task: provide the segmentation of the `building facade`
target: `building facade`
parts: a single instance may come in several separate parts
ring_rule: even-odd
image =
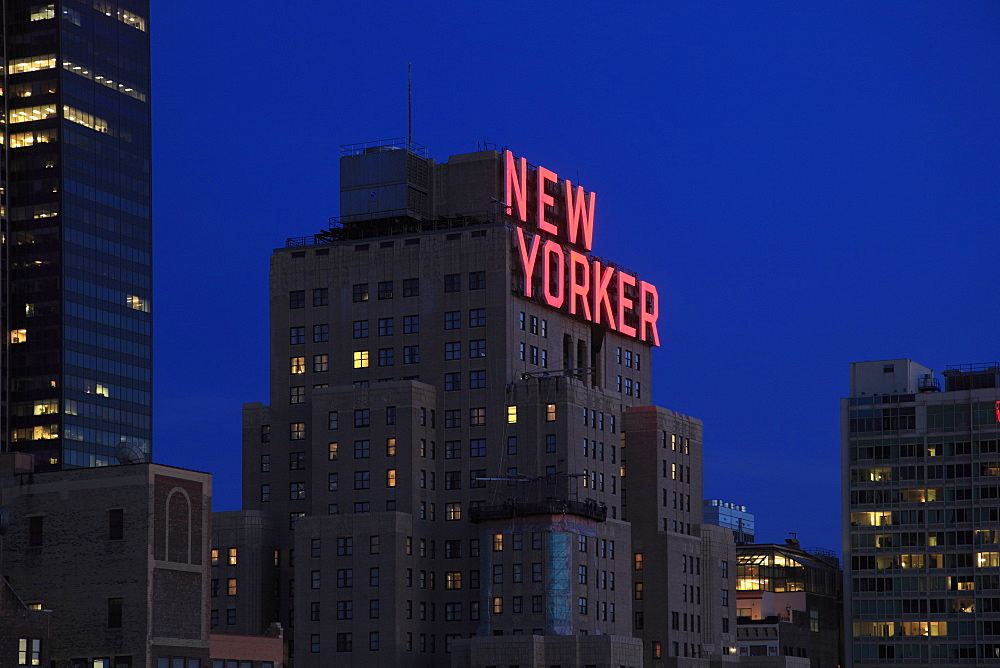
[[[671,655],[669,615],[636,616],[636,591],[633,587],[635,519],[649,494],[649,518],[671,491],[681,493],[683,506],[665,510],[646,535],[648,564],[679,569],[680,553],[712,572],[700,532],[700,424],[695,447],[674,455],[694,488],[665,478],[626,486],[624,453],[660,471],[661,443],[687,432],[670,431],[673,416],[636,421],[635,440],[625,430],[630,408],[649,404],[651,346],[658,341],[656,289],[622,268],[591,255],[594,198],[551,173],[494,150],[455,156],[439,164],[408,142],[346,147],[341,163],[342,216],[332,230],[293,240],[273,254],[271,266],[271,403],[244,406],[244,509],[272,512],[278,518],[279,621],[288,628],[295,665],[450,665],[495,665],[494,645],[506,638],[524,663],[550,656],[620,658],[616,665],[638,665],[640,649],[652,656],[654,639],[665,665],[706,665],[713,648]],[[704,645],[695,638],[695,608],[721,627],[720,595],[693,600],[689,647]],[[566,643],[567,636],[611,636],[608,641]],[[549,655],[545,638],[561,639]],[[675,539],[686,546],[679,551],[665,548]],[[692,598],[698,572],[691,571]]]
[[[944,390],[932,370],[907,359],[852,363],[850,397],[841,401],[846,634],[846,663],[857,667],[893,664],[951,666],[1000,663],[1000,508],[1000,364],[949,366],[944,372]]]
[[[786,539],[785,544],[750,544],[737,546],[737,630],[741,664],[752,666],[796,665],[795,658],[806,659],[812,668],[836,668],[842,665],[842,623],[843,615],[839,559],[829,550],[802,550],[796,539]]]
[[[13,0],[4,3],[3,42],[7,62],[3,68],[4,142],[0,160],[3,220],[2,287],[3,352],[1,361],[3,450],[33,453],[40,471],[115,464],[115,445],[127,441],[149,458],[151,450],[151,298],[152,292],[148,1],[142,0],[43,3]]]
[[[48,652],[55,668],[207,668],[209,657],[209,627],[207,593],[209,582],[208,546],[212,483],[209,474],[153,464],[140,464],[35,473],[28,454],[0,455],[0,503],[10,511],[10,529],[3,539],[2,570],[13,588],[29,608],[51,610],[51,636]]]
[[[755,518],[753,514],[748,511],[746,506],[724,501],[720,499],[705,499],[704,504],[704,519],[705,523],[728,528],[732,531],[736,544],[754,543],[755,530],[754,526]]]

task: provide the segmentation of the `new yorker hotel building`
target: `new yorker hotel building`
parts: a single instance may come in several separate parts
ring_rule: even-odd
[[[291,627],[292,651],[299,665],[438,665],[480,665],[476,647],[456,640],[525,637],[503,660],[494,646],[478,648],[502,663],[597,664],[587,658],[617,656],[616,665],[639,665],[642,658],[687,657],[697,665],[708,656],[701,635],[714,628],[714,652],[722,651],[721,611],[707,612],[722,596],[701,595],[702,577],[718,570],[696,536],[701,516],[700,421],[651,407],[629,419],[628,409],[648,404],[650,349],[659,342],[657,289],[631,272],[592,255],[595,196],[507,152],[486,151],[456,156],[439,165],[410,144],[347,146],[341,162],[341,218],[328,232],[293,240],[273,254],[271,268],[271,402],[244,406],[244,509],[272,511],[279,518],[277,607],[283,624]],[[633,580],[635,569],[656,569],[658,559],[676,559],[678,579],[683,556],[685,623],[668,629],[666,612],[642,614]],[[628,522],[630,492],[649,532],[648,555],[633,553],[639,528]],[[570,638],[559,659],[539,654],[537,636]],[[633,492],[626,483],[626,466],[641,466],[651,480]],[[631,418],[644,446],[626,457],[625,422]],[[667,533],[685,538],[669,556]]]

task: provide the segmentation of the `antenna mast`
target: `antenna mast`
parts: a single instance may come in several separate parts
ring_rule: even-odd
[[[408,61],[408,123],[407,146],[408,152],[411,148],[412,144],[412,63]]]

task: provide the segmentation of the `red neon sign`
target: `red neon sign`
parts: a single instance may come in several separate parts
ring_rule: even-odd
[[[995,404],[995,411],[998,423],[999,421],[1000,423],[1000,401],[996,401]]]
[[[629,274],[590,257],[587,252],[592,250],[596,195],[564,179],[560,194],[558,174],[541,166],[529,172],[525,158],[516,158],[509,149],[505,154],[505,200],[507,214],[527,225],[531,210],[535,229],[529,240],[521,226],[515,227],[524,280],[524,297],[533,297],[533,279],[541,278],[542,298],[551,308],[564,310],[585,320],[658,347],[658,293],[656,287]],[[529,183],[529,176],[534,180],[533,189]]]

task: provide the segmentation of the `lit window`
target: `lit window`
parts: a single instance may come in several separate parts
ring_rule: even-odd
[[[229,578],[227,581],[227,595],[232,596],[237,595],[237,578]]]
[[[298,356],[296,357],[290,357],[290,373],[294,375],[297,374],[303,374],[306,372],[305,365],[305,356]]]
[[[369,365],[369,351],[366,350],[362,351],[353,351],[353,368],[367,368]]]
[[[503,533],[497,533],[493,535],[493,551],[503,551]]]
[[[228,561],[229,565],[237,565],[237,548],[233,547],[228,549]]]
[[[517,422],[517,406],[507,406],[507,423],[513,424]]]
[[[305,422],[295,422],[290,424],[290,440],[303,440],[305,437]]]
[[[446,504],[446,521],[452,521],[461,520],[462,516],[461,506],[461,502],[452,502]]]
[[[556,421],[556,404],[546,404],[546,421]]]
[[[213,548],[211,551],[211,566],[218,566],[220,557],[219,554],[219,549]]]
[[[386,438],[386,456],[392,457],[396,455],[396,438],[392,437]]]
[[[369,300],[368,283],[364,284],[357,284],[353,285],[352,292],[354,302],[365,302]]]
[[[470,426],[483,426],[486,422],[486,410],[485,406],[480,408],[470,408]]]
[[[27,334],[26,329],[15,329],[10,331],[10,342],[13,344],[19,343],[23,343],[27,342]]]
[[[643,553],[634,553],[634,570],[643,570]]]
[[[493,597],[492,602],[492,610],[493,614],[502,614],[503,610],[503,601],[502,597]]]
[[[386,472],[386,487],[396,487],[396,469],[388,469]]]
[[[338,443],[334,442],[330,442],[328,448],[328,459],[331,461],[335,461],[338,457]]]

